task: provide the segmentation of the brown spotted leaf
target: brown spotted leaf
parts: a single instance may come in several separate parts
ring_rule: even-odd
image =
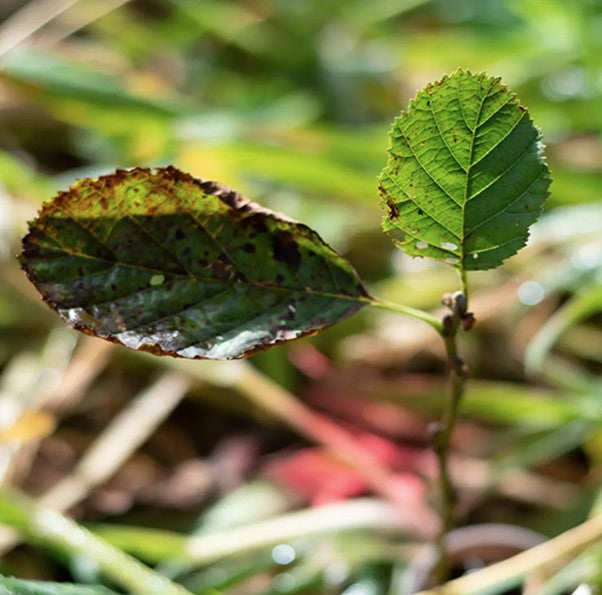
[[[246,356],[256,351],[321,330],[350,315],[372,301],[349,263],[335,252],[310,228],[263,208],[221,184],[196,179],[172,167],[153,169],[137,168],[79,182],[44,205],[24,240],[20,259],[24,270],[45,299],[69,325],[79,330],[137,349],[187,358],[231,359]]]

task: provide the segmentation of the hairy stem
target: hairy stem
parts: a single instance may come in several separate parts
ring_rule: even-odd
[[[441,522],[440,529],[436,539],[437,561],[435,568],[435,577],[439,585],[448,579],[450,570],[445,547],[446,536],[453,526],[453,518],[456,498],[454,489],[450,478],[448,459],[451,439],[460,403],[464,392],[468,369],[463,359],[459,356],[457,348],[457,332],[460,325],[461,318],[465,313],[465,300],[456,298],[451,305],[452,313],[445,316],[443,322],[441,335],[445,346],[449,370],[448,393],[441,420],[433,436],[434,447],[438,461],[438,493]]]

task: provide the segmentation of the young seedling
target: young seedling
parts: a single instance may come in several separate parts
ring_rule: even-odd
[[[550,183],[540,133],[516,97],[495,78],[459,70],[422,90],[392,125],[388,162],[378,181],[384,209],[383,229],[407,255],[441,260],[459,272],[460,290],[442,297],[448,312],[441,320],[426,312],[372,297],[349,264],[308,227],[264,208],[219,183],[196,179],[174,168],[117,170],[114,174],[80,181],[44,205],[23,241],[22,266],[47,303],[73,328],[135,349],[185,358],[237,359],[308,334],[316,333],[368,306],[393,310],[427,322],[442,336],[449,364],[449,396],[441,421],[433,432],[433,445],[439,461],[438,501],[442,524],[437,541],[439,560],[436,573],[440,583],[448,577],[444,540],[453,523],[454,497],[447,464],[450,440],[469,369],[457,351],[457,331],[471,329],[476,319],[469,310],[467,271],[495,268],[525,245],[529,227],[540,214]]]

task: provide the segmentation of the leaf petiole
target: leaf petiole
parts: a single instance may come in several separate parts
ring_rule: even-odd
[[[403,314],[415,319],[425,322],[435,329],[438,333],[442,333],[443,329],[442,322],[435,316],[427,312],[401,304],[381,300],[377,299],[373,299],[369,304],[373,306],[382,309]]]
[[[468,303],[469,295],[468,289],[467,272],[465,268],[461,268],[459,271],[460,280],[461,286],[461,290],[465,297],[466,301],[466,307],[468,307]]]

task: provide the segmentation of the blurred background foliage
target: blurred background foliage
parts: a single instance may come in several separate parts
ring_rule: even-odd
[[[225,182],[257,201],[309,224],[350,260],[376,296],[423,308],[437,308],[442,293],[458,288],[454,273],[442,265],[405,258],[382,233],[375,178],[385,162],[389,123],[424,84],[460,67],[499,76],[518,94],[543,132],[554,181],[546,214],[534,228],[529,246],[498,271],[471,274],[472,306],[480,323],[462,342],[473,374],[454,442],[454,473],[460,494],[459,524],[507,523],[510,539],[492,529],[487,538],[503,549],[527,527],[547,538],[570,528],[598,511],[602,473],[602,142],[602,3],[598,0],[170,0],[2,0],[0,13],[0,471],[3,479],[38,497],[82,471],[82,462],[113,420],[168,376],[189,383],[172,394],[173,408],[134,418],[103,455],[114,467],[63,499],[49,500],[124,550],[132,552],[197,593],[338,593],[364,595],[407,592],[424,532],[398,524],[389,508],[379,508],[372,525],[347,504],[380,506],[379,491],[363,470],[330,456],[328,428],[321,438],[299,420],[297,411],[278,417],[252,379],[271,380],[354,439],[395,481],[417,511],[426,506],[434,468],[428,446],[428,423],[439,415],[444,389],[444,360],[435,334],[427,327],[393,315],[365,312],[323,334],[252,358],[253,374],[237,364],[179,366],[164,358],[152,359],[69,332],[40,302],[16,265],[19,238],[41,202],[80,177],[95,176],[123,166],[172,164],[197,176]],[[24,578],[101,584],[103,576],[86,555],[35,546],[35,535],[21,545],[0,534],[0,573]],[[529,578],[537,593],[558,593],[602,581],[601,550],[589,550],[564,570]],[[187,535],[214,537],[212,554],[183,554]],[[310,517],[288,534],[288,511],[316,512],[322,504],[333,505],[332,515]],[[227,532],[250,523],[255,539]],[[479,551],[465,555],[465,567],[482,565]]]

